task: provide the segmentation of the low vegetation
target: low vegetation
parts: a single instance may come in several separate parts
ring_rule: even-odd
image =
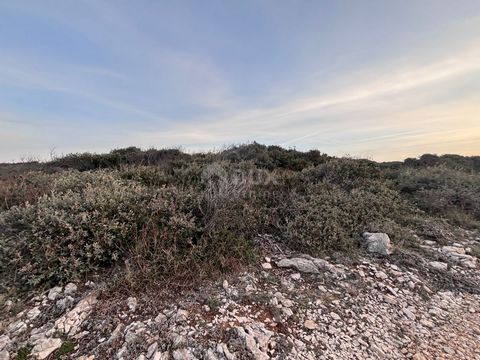
[[[254,143],[230,148],[217,153],[187,154],[177,150],[142,150],[135,148],[115,150],[108,154],[72,154],[47,163],[20,164],[17,170],[12,164],[0,166],[0,285],[3,291],[24,291],[56,285],[105,269],[116,269],[121,283],[135,289],[150,284],[190,284],[195,281],[251,264],[259,256],[257,243],[260,235],[269,234],[281,244],[294,250],[316,255],[339,251],[353,253],[358,249],[358,241],[363,231],[381,231],[389,233],[395,243],[400,246],[411,241],[416,229],[432,219],[468,228],[480,226],[480,157],[443,156],[425,155],[418,159],[408,159],[402,163],[378,163],[366,160],[330,157],[317,151],[302,152]]]

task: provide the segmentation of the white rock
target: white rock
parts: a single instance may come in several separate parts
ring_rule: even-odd
[[[38,317],[41,313],[41,312],[38,306],[29,310],[27,314],[27,318],[30,320],[33,320]]]
[[[132,312],[135,312],[138,305],[138,302],[136,298],[134,297],[129,297],[127,300],[127,306],[130,308],[128,309]]]
[[[5,334],[0,336],[0,350],[6,349],[5,348],[9,345],[11,341],[8,335]]]
[[[77,285],[76,285],[73,283],[69,283],[65,286],[64,290],[64,294],[67,295],[72,295],[76,293],[77,289]]]
[[[383,280],[387,279],[388,277],[388,276],[385,272],[381,271],[379,271],[375,273],[375,276],[380,279]]]
[[[22,333],[26,330],[27,330],[27,326],[25,322],[21,320],[19,320],[15,322],[10,324],[7,328],[7,330],[12,336],[16,336]]]
[[[429,261],[429,266],[433,268],[434,269],[442,271],[446,271],[448,268],[448,264],[443,262],[435,261],[431,261],[430,263]]]
[[[204,356],[205,360],[218,360],[218,358],[214,351],[212,349],[208,349],[205,353]]]
[[[441,249],[442,252],[446,254],[454,253],[459,254],[465,254],[465,250],[463,247],[449,246],[443,246]]]
[[[60,295],[62,291],[62,287],[58,287],[58,286],[49,290],[47,297],[48,299],[53,301],[54,300]]]
[[[185,349],[178,349],[173,351],[172,356],[174,360],[192,360],[194,359],[190,353]]]
[[[43,338],[39,340],[38,340],[32,350],[32,356],[33,356],[39,359],[44,359],[48,357],[48,356],[62,345],[62,340],[58,338]]]
[[[236,327],[237,334],[244,342],[245,347],[248,349],[255,359],[262,360],[267,360],[271,357],[267,354],[268,348],[268,344],[270,339],[274,333],[270,331],[265,328],[263,323],[252,323],[243,327]]]
[[[93,293],[88,295],[83,299],[70,311],[65,315],[55,321],[55,325],[58,330],[67,334],[73,335],[76,334],[80,327],[83,322],[89,315],[93,305],[97,302],[97,297],[95,293]]]
[[[168,351],[163,352],[157,351],[154,355],[152,359],[153,360],[167,360],[169,359],[169,355]]]
[[[146,356],[149,360],[157,350],[158,348],[158,344],[159,343],[155,342],[148,347]]]
[[[262,267],[264,270],[268,270],[272,269],[272,267],[271,263],[267,262],[263,263],[262,262]]]
[[[286,259],[282,259],[276,263],[278,267],[285,268],[292,268],[297,270],[298,271],[306,273],[311,273],[318,274],[319,272],[318,268],[317,267],[313,261],[307,259],[301,258],[284,258]]]
[[[155,317],[154,321],[158,324],[162,324],[166,323],[167,319],[166,315],[162,314],[164,313],[160,313]]]
[[[317,328],[317,324],[312,320],[308,319],[304,321],[304,327],[310,330],[315,330]]]
[[[392,253],[392,248],[389,236],[384,233],[374,233],[365,232],[363,235],[363,239],[366,245],[368,252],[381,254],[382,255],[388,255]]]
[[[178,309],[175,317],[177,322],[185,322],[187,320],[188,316],[188,311],[182,309]]]
[[[301,274],[299,273],[293,273],[295,274],[291,274],[291,278],[294,280],[298,280],[301,279]]]
[[[337,321],[341,320],[341,317],[337,314],[334,312],[330,312],[330,316],[335,320]]]

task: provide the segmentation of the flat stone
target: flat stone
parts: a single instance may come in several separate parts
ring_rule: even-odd
[[[138,302],[136,298],[134,297],[129,297],[127,300],[127,305],[129,308],[131,312],[135,312],[138,305]]]
[[[51,289],[50,289],[48,293],[47,298],[52,301],[57,299],[57,297],[59,297],[62,291],[62,287],[55,287]]]
[[[334,312],[330,312],[330,316],[333,317],[331,318],[337,321],[341,320],[341,317],[337,314]]]
[[[32,320],[39,316],[41,313],[41,312],[38,306],[29,310],[27,314],[27,318],[30,320]]]
[[[11,340],[8,335],[5,334],[0,336],[0,350],[2,350],[4,349],[10,344]]]
[[[64,290],[64,294],[67,295],[72,295],[76,293],[77,291],[77,285],[76,285],[73,283],[69,283],[65,286]]]
[[[268,270],[272,269],[272,267],[271,263],[267,262],[263,263],[262,262],[262,267],[264,270]]]
[[[286,258],[277,262],[277,266],[283,268],[292,268],[300,272],[317,274],[319,273],[319,271],[317,267],[313,261],[307,259],[301,258]]]
[[[448,264],[443,262],[435,261],[431,261],[430,263],[429,261],[429,266],[434,269],[441,271],[446,271],[448,268]]]
[[[317,328],[317,324],[312,320],[308,319],[304,321],[304,327],[310,330],[315,330]]]
[[[32,356],[36,357],[39,359],[43,359],[47,358],[50,354],[59,348],[62,344],[62,340],[58,338],[43,338],[39,340],[38,340],[32,350]]]
[[[91,310],[93,305],[97,302],[97,295],[94,293],[88,295],[83,299],[71,310],[65,315],[55,321],[55,325],[58,330],[67,334],[71,335],[75,335],[79,329],[80,326],[83,322],[88,316]]]
[[[441,249],[442,252],[448,254],[450,253],[463,254],[461,255],[465,254],[465,250],[463,247],[449,246],[443,246]]]
[[[381,271],[379,271],[375,273],[375,276],[380,279],[383,280],[387,279],[388,277],[388,276],[385,272]]]

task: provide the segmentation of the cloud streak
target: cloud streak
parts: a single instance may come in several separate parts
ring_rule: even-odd
[[[415,22],[404,13],[405,7],[394,8],[388,15],[393,23],[379,33],[378,25],[386,26],[378,17],[352,18],[323,4],[301,4],[300,18],[291,17],[292,7],[276,11],[266,4],[261,7],[247,3],[234,9],[230,6],[199,7],[194,3],[169,5],[140,3],[136,6],[108,1],[81,1],[48,6],[19,1],[0,5],[0,18],[10,31],[7,37],[0,34],[0,139],[7,139],[0,146],[0,161],[15,159],[15,154],[29,152],[44,154],[55,145],[62,152],[89,150],[103,151],[120,146],[181,146],[188,150],[204,150],[233,143],[256,141],[305,149],[316,148],[334,154],[348,153],[385,160],[418,155],[424,152],[449,152],[472,153],[479,147],[480,80],[480,11],[440,10],[422,5],[412,13],[435,12],[428,20]],[[319,18],[318,6],[339,19]],[[413,37],[403,28],[406,20],[419,35]],[[352,26],[340,29],[327,27],[333,21]],[[18,27],[6,14],[20,21]],[[38,44],[30,42],[30,38],[40,39]],[[240,14],[250,21],[238,20]]]

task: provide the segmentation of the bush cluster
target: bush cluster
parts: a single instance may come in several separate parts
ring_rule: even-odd
[[[445,218],[454,224],[470,228],[480,228],[480,175],[476,173],[453,169],[443,165],[433,167],[412,169],[408,168],[402,169],[399,173],[397,179],[399,189],[402,195],[418,206],[421,209],[434,216]]]
[[[247,265],[259,255],[254,240],[261,234],[271,235],[285,246],[300,252],[316,255],[337,251],[355,251],[362,231],[381,231],[389,233],[395,243],[399,244],[411,237],[413,225],[430,216],[442,217],[454,224],[465,226],[478,226],[480,217],[480,174],[464,168],[474,160],[465,161],[461,169],[435,164],[414,167],[410,164],[394,163],[379,164],[372,161],[347,158],[331,158],[314,151],[306,153],[253,143],[249,145],[234,147],[218,153],[186,155],[177,150],[141,150],[134,148],[117,150],[105,155],[89,154],[71,155],[46,164],[43,171],[18,172],[0,179],[0,285],[4,288],[28,289],[57,285],[102,269],[115,267],[120,270],[122,280],[132,288],[140,288],[148,283],[174,282],[184,284]]]

